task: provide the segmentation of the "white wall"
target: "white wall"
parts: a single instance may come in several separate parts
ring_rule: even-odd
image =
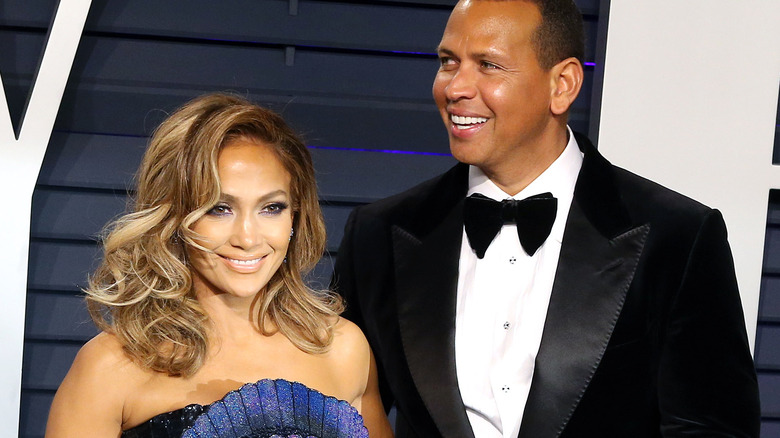
[[[736,265],[750,341],[754,343],[769,188],[780,188],[780,171],[771,165],[780,74],[780,0],[745,0],[737,2],[722,0],[611,0],[599,135],[599,149],[613,162],[721,210],[726,220]]]

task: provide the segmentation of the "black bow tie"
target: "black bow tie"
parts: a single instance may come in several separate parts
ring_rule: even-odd
[[[507,199],[499,202],[486,197],[480,193],[476,193],[466,198],[464,208],[464,218],[465,230],[470,244],[480,259],[484,257],[486,250],[505,222],[513,222],[517,224],[518,237],[523,248],[528,255],[533,255],[547,238],[551,230],[557,212],[557,199],[548,192],[520,200]]]

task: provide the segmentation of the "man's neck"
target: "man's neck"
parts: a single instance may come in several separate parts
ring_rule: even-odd
[[[511,162],[504,163],[491,169],[481,168],[485,175],[507,194],[514,196],[528,186],[552,164],[564,151],[568,143],[569,130],[564,126],[562,130],[557,131],[554,138],[546,140],[543,145],[529,148],[518,148],[518,153]]]

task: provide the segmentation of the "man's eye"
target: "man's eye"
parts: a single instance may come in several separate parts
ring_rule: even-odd
[[[445,66],[449,65],[454,64],[454,60],[450,57],[441,57],[439,58],[440,64],[441,66]]]
[[[498,67],[497,65],[487,61],[482,61],[481,64],[483,68],[488,69],[497,69]]]

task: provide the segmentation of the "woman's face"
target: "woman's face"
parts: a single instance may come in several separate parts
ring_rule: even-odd
[[[239,138],[223,146],[218,157],[218,170],[222,192],[218,203],[191,227],[199,236],[195,241],[212,252],[206,252],[193,247],[189,249],[191,264],[194,271],[194,287],[199,300],[211,296],[245,298],[252,298],[263,289],[283,262],[289,245],[293,216],[291,209],[290,176],[269,146],[260,142]]]

